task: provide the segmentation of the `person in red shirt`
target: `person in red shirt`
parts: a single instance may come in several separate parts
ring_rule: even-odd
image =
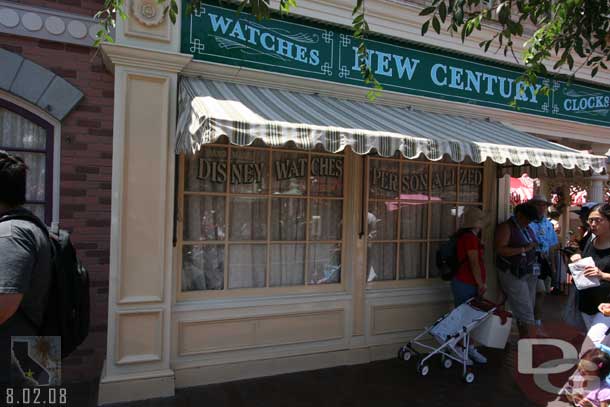
[[[483,256],[483,246],[479,237],[485,221],[485,216],[481,209],[474,207],[470,207],[464,212],[463,219],[463,224],[457,233],[457,256],[460,266],[451,283],[455,306],[457,307],[473,297],[480,296],[481,298],[487,289],[486,282],[486,274]],[[472,364],[471,359],[479,363],[486,363],[487,360],[471,343],[468,350],[468,362]],[[463,356],[464,348],[462,344],[452,349],[459,357]]]
[[[476,207],[470,207],[464,212],[463,219],[463,227],[458,231],[457,250],[457,258],[461,265],[451,282],[454,299],[454,303],[456,307],[467,301],[469,299],[476,296],[483,296],[487,289],[485,265],[483,259],[483,246],[479,237],[482,228],[485,221],[485,217],[483,211]]]

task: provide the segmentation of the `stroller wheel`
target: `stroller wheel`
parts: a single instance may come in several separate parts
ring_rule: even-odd
[[[443,358],[442,362],[442,366],[447,369],[451,368],[453,364],[453,361],[449,358]]]
[[[412,355],[410,351],[406,350],[403,352],[402,359],[405,361],[407,361],[411,359]]]
[[[411,355],[406,346],[403,346],[399,348],[397,357],[401,360],[409,360]],[[404,356],[407,354],[409,354],[409,356]]]
[[[427,365],[423,365],[418,367],[418,372],[419,372],[421,376],[426,376],[429,372],[429,366]]]
[[[473,372],[467,372],[464,376],[464,381],[469,384],[473,383],[475,379],[475,376]]]

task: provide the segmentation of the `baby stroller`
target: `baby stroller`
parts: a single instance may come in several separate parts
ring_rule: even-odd
[[[471,332],[481,324],[496,311],[497,305],[486,300],[471,298],[466,303],[462,304],[440,318],[436,322],[399,349],[398,358],[406,361],[410,360],[412,356],[416,356],[418,361],[416,366],[418,372],[425,377],[429,372],[429,360],[436,355],[441,355],[442,366],[449,369],[455,361],[463,366],[462,372],[464,381],[469,384],[475,381],[475,375],[468,366],[469,357],[468,353]],[[421,341],[429,333],[440,346],[435,347]],[[419,352],[418,348],[428,352],[430,353]]]

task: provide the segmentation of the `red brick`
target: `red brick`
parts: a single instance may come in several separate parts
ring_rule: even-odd
[[[101,126],[101,122],[98,120],[92,120],[78,119],[77,122],[78,126],[83,127],[96,128],[100,128]]]
[[[44,40],[42,39],[37,41],[40,48],[56,50],[65,50],[65,44],[59,42]]]
[[[77,173],[93,174],[97,174],[99,173],[99,169],[98,167],[84,166],[77,166],[75,169]]]
[[[70,44],[66,44],[66,50],[67,52],[84,54],[89,55],[92,51],[93,50],[89,47],[83,46]]]

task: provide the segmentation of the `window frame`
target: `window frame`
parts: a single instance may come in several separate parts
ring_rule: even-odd
[[[45,197],[44,201],[26,201],[26,204],[45,204],[45,219],[42,220],[48,225],[58,221],[54,219],[55,205],[56,201],[55,197],[56,189],[54,189],[55,173],[55,164],[56,152],[54,138],[56,125],[44,119],[35,113],[6,99],[0,93],[0,107],[12,112],[37,125],[44,129],[46,133],[46,137],[45,150],[16,148],[0,145],[0,150],[5,150],[8,152],[17,154],[21,152],[42,154],[40,153],[45,153],[45,169],[46,173],[45,180]]]
[[[431,245],[439,244],[448,240],[441,238],[431,238],[432,214],[432,205],[452,205],[456,207],[463,206],[475,206],[486,210],[485,193],[485,163],[478,164],[474,163],[459,163],[448,160],[431,161],[424,159],[407,159],[402,156],[396,157],[385,157],[368,155],[364,157],[365,161],[364,165],[366,177],[365,190],[364,213],[368,213],[371,200],[376,201],[385,201],[394,200],[398,202],[411,202],[421,204],[425,201],[427,218],[425,226],[427,237],[419,239],[402,239],[400,234],[401,216],[400,204],[397,211],[395,239],[390,240],[378,239],[369,240],[369,227],[368,222],[364,222],[365,237],[364,270],[365,289],[368,290],[437,285],[441,277],[430,277]],[[430,199],[432,195],[432,183],[429,181],[427,190],[428,200],[406,200],[400,199],[400,187],[397,199],[387,198],[370,198],[371,164],[372,160],[388,161],[398,163],[398,179],[401,179],[403,164],[414,164],[427,166],[427,178],[431,181],[433,168],[446,167],[455,168],[457,178],[462,168],[480,170],[482,174],[481,189],[481,201],[466,201],[460,200],[460,182],[456,182],[455,200],[449,200],[436,203]],[[388,243],[396,245],[395,276],[393,280],[367,281],[368,265],[369,243],[378,244]],[[400,251],[401,245],[410,243],[425,245],[425,278],[400,279]],[[455,216],[455,229],[457,232],[459,225],[459,217]]]
[[[230,143],[209,143],[201,148],[218,147],[227,148],[227,163],[231,162],[231,151],[238,149],[265,151],[269,153],[268,162],[272,162],[274,153],[292,153],[307,156],[308,168],[306,194],[302,195],[279,194],[274,195],[272,191],[272,166],[267,164],[268,190],[265,194],[247,193],[233,193],[230,189],[229,177],[227,174],[227,190],[223,192],[185,192],[187,159],[185,154],[179,154],[177,162],[178,196],[176,202],[178,206],[175,237],[175,289],[176,301],[204,300],[204,299],[303,294],[338,293],[346,291],[349,266],[347,240],[349,214],[347,214],[347,205],[351,191],[348,158],[347,152],[331,153],[320,150],[304,150],[293,148],[279,148],[260,146],[241,146]],[[225,209],[229,204],[231,197],[263,197],[267,199],[267,236],[264,241],[229,241],[230,218],[225,218],[227,237],[220,241],[184,241],[185,207],[185,197],[190,196],[223,196],[225,200]],[[306,212],[307,223],[305,241],[281,241],[281,244],[301,243],[306,246],[304,273],[304,285],[274,287],[268,286],[271,273],[269,262],[271,245],[275,243],[271,238],[271,210],[273,198],[303,199],[308,201]],[[197,243],[201,245],[210,244],[225,246],[224,259],[224,288],[220,290],[204,290],[182,291],[183,246]],[[233,244],[251,244],[263,244],[267,249],[267,261],[265,273],[265,287],[245,288],[228,288],[229,246]],[[339,283],[317,284],[313,285],[307,284],[309,253],[308,247],[317,244],[341,244],[341,271]],[[343,173],[342,177],[343,192],[341,197],[318,195],[310,195],[311,187],[311,156],[343,157]],[[311,202],[317,200],[342,201],[341,240],[310,240],[310,227],[309,222],[312,206]]]

